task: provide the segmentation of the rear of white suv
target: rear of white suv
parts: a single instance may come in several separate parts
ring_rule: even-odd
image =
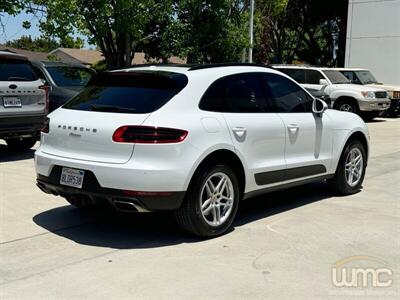
[[[36,142],[39,137],[40,130],[44,125],[46,116],[48,109],[48,87],[38,77],[35,73],[30,62],[24,57],[16,54],[5,52],[0,52],[0,139],[4,139],[10,147],[16,150],[24,150],[32,147]]]
[[[344,112],[326,110],[326,104],[313,98],[295,82],[279,72],[268,68],[251,65],[227,66],[212,66],[192,67],[150,66],[106,73],[93,79],[85,90],[49,116],[50,121],[42,136],[42,143],[35,155],[38,187],[45,192],[64,197],[73,205],[81,207],[92,203],[110,205],[119,210],[138,211],[174,210],[177,221],[184,229],[201,236],[214,236],[223,233],[232,225],[240,200],[259,193],[321,180],[328,180],[337,191],[344,194],[354,193],[361,188],[368,156],[368,133],[365,125],[358,116]]]

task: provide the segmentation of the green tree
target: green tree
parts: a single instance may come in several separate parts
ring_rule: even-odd
[[[6,46],[18,48],[33,51],[45,52],[49,52],[55,49],[61,47],[76,48],[80,48],[83,46],[83,42],[80,38],[75,39],[71,39],[66,41],[59,41],[45,37],[32,38],[31,36],[21,36],[21,37],[12,41],[7,41]]]
[[[149,31],[150,23],[156,24],[168,17],[172,18],[172,0],[165,0],[161,1],[153,0],[138,0],[134,1],[128,0],[99,0],[95,1],[77,0],[34,0],[35,4],[43,6],[46,11],[46,17],[40,24],[41,30],[48,35],[58,37],[63,41],[77,32],[87,35],[90,43],[95,44],[101,49],[109,68],[117,68],[129,66],[136,51],[139,46],[154,35],[155,31]]]
[[[248,14],[242,1],[220,0],[206,0],[202,1],[194,0],[180,0],[175,2],[175,13],[177,21],[177,25],[170,27],[179,34],[176,36],[181,54],[187,57],[187,61],[200,63],[205,62],[219,62],[240,61],[244,48],[248,46],[248,30],[246,26],[248,18]]]
[[[285,9],[266,14],[261,13],[262,18],[261,29],[263,40],[258,43],[262,54],[260,61],[278,63],[291,63],[297,60],[319,65],[343,65],[344,61],[345,42],[346,36],[347,8],[347,0],[330,1],[308,0],[288,0]],[[334,57],[334,47],[339,46],[337,57]]]

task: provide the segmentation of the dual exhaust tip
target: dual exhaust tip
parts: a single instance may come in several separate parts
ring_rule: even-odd
[[[135,199],[117,198],[113,198],[111,201],[113,206],[117,211],[126,212],[150,212],[141,205]],[[51,194],[58,196],[59,194],[53,190],[49,189],[43,184],[37,181],[37,185],[39,189],[46,193]]]
[[[145,208],[133,200],[125,199],[118,199],[118,198],[112,200],[113,206],[114,206],[116,210],[124,212],[149,212]]]

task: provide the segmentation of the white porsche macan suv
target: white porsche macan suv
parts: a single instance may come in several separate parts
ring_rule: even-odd
[[[143,66],[104,73],[93,78],[85,90],[51,114],[41,136],[41,145],[35,154],[38,187],[44,192],[64,197],[72,204],[80,208],[92,204],[104,204],[123,211],[145,211],[174,210],[177,222],[187,231],[200,236],[217,236],[232,226],[240,200],[257,194],[326,179],[335,191],[342,194],[351,194],[360,190],[365,174],[369,150],[368,131],[364,122],[356,114],[328,109],[325,103],[313,97],[293,80],[279,71],[266,67],[248,64],[212,64],[194,66],[179,66],[165,65]]]

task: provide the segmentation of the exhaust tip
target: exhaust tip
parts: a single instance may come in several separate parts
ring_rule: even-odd
[[[139,212],[139,211],[134,203],[130,201],[124,200],[114,200],[113,203],[114,207],[119,211],[128,212]]]

